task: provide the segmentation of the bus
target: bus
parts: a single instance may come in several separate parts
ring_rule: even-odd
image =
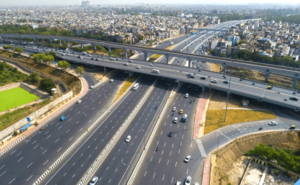
[[[139,87],[139,83],[136,83],[135,85],[134,83],[133,90],[137,90]]]

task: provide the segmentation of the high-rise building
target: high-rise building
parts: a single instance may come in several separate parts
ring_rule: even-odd
[[[82,7],[87,8],[89,5],[90,7],[90,2],[88,1],[82,1]]]

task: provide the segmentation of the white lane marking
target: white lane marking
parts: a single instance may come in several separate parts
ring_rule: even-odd
[[[0,168],[1,170],[5,165],[5,164]]]
[[[70,129],[65,132],[67,133],[71,130]]]
[[[61,139],[58,139],[54,142],[56,143]]]
[[[146,176],[147,172],[147,170],[144,174],[144,178]]]
[[[47,160],[43,165],[47,164],[49,160]]]
[[[159,162],[160,164],[161,159],[160,157],[158,164]]]
[[[16,151],[15,149],[10,155],[14,154]]]
[[[188,174],[188,170],[187,168],[186,175]]]
[[[171,150],[170,153],[170,157],[172,153],[172,152]]]
[[[46,153],[47,151],[46,149],[42,154]]]
[[[153,178],[154,179],[156,174],[157,173],[154,173]]]
[[[169,159],[167,162],[167,166],[169,163]]]
[[[46,139],[50,138],[51,136],[50,134]]]
[[[4,171],[0,176],[0,177],[6,173],[6,171]]]
[[[197,145],[200,151],[202,157],[206,157],[207,156],[204,148],[202,143],[200,139],[196,139]]]
[[[161,155],[163,155],[164,151],[163,149]]]
[[[173,179],[174,179],[172,176],[171,183],[173,183]]]
[[[227,136],[218,130],[218,132],[228,139],[229,140],[231,141],[231,139]]]
[[[33,150],[37,148],[38,146],[37,144],[33,149]]]
[[[26,181],[30,180],[31,179],[33,175],[31,175]]]
[[[28,168],[34,163],[32,163],[28,165],[27,168]]]
[[[153,155],[150,160],[150,163],[152,161],[153,157]]]
[[[180,152],[180,148],[178,151],[178,155]]]
[[[56,152],[58,152],[63,148],[61,148]]]
[[[15,179],[16,178],[12,179],[9,183],[10,185]]]
[[[175,164],[175,167],[177,167],[177,161]]]
[[[166,175],[163,175],[162,180],[163,181],[165,176]]]

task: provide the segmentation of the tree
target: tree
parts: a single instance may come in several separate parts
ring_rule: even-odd
[[[27,82],[31,84],[36,84],[40,81],[40,77],[38,73],[34,72],[30,74],[27,79]]]
[[[138,38],[138,40],[143,40],[145,38],[141,35],[139,35]]]
[[[23,52],[23,48],[22,47],[19,47],[15,48],[15,51],[20,54],[21,53]]]
[[[8,53],[8,57],[10,58],[14,55],[12,53]]]
[[[49,78],[45,78],[44,80],[43,78],[40,82],[40,84],[39,88],[49,93],[50,94],[52,94],[51,89],[56,87],[53,80]]]
[[[49,54],[50,55],[52,55],[55,59],[56,57],[56,53],[54,51],[50,51]]]
[[[224,57],[225,59],[226,55],[225,53],[224,53],[220,53],[220,57]]]
[[[70,63],[64,60],[60,61],[58,61],[58,67],[60,67],[64,69],[65,70],[68,68],[70,68]]]
[[[81,75],[84,73],[84,68],[82,66],[78,66],[75,70],[75,73],[80,76]]]
[[[49,64],[49,63],[54,61],[54,57],[51,55],[47,55],[42,57],[42,61],[48,64]]]

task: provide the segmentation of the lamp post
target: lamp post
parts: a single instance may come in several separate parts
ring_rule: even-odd
[[[228,107],[229,95],[230,88],[231,82],[231,73],[230,75],[230,79],[228,88],[227,92],[227,96],[226,107],[224,118],[224,122],[226,122],[227,111]]]

